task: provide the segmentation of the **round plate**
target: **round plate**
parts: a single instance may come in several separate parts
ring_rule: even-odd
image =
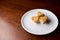
[[[32,34],[39,35],[43,35],[48,34],[52,32],[57,28],[58,24],[58,20],[55,14],[52,12],[48,10],[44,9],[34,9],[32,10],[31,10],[27,12],[22,16],[21,21],[22,27],[28,32]],[[32,16],[37,16],[38,11],[39,12],[41,12],[47,16],[48,16],[48,17],[50,21],[47,23],[43,24],[39,23],[39,24],[34,23],[33,19],[32,21]]]

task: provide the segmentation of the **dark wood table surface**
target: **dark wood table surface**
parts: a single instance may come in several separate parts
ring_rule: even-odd
[[[60,1],[58,0],[0,0],[0,40],[60,40],[60,25],[58,25],[58,28],[53,32],[51,34],[45,35],[41,36],[43,35],[33,35],[27,32],[22,28],[21,23],[21,18],[24,13],[32,9],[42,8],[43,9],[47,9],[55,13],[59,20],[60,22]]]

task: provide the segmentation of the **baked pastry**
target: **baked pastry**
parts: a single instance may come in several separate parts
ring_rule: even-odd
[[[44,24],[45,23],[47,23],[48,19],[48,17],[47,16],[43,16],[39,18],[39,21]]]
[[[32,19],[35,23],[39,23],[39,22],[43,24],[46,23],[47,23],[48,19],[48,17],[43,14],[44,13],[39,12],[38,11],[37,16],[33,16]]]
[[[35,23],[38,23],[39,21],[39,17],[37,16],[33,16],[32,19]]]
[[[44,14],[40,12],[38,12],[38,17],[44,16]]]

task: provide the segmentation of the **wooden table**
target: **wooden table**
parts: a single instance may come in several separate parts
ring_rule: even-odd
[[[55,13],[59,20],[60,22],[60,7],[59,0],[52,0],[54,1],[50,0],[44,0],[46,1],[42,0],[38,1],[40,0],[0,0],[0,40],[60,40],[60,26],[59,28],[60,24],[58,27],[53,33],[47,35],[43,35],[43,36],[40,35],[36,36],[38,35],[33,35],[27,32],[22,28],[21,23],[21,18],[24,13],[32,9],[40,8],[45,9],[51,10],[51,11]]]

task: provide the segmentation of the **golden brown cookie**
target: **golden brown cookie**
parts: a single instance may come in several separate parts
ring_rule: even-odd
[[[40,17],[44,16],[44,14],[40,12],[39,11],[37,16]]]
[[[35,23],[38,23],[39,21],[39,17],[37,16],[33,16],[32,19]]]
[[[43,16],[39,18],[39,21],[44,24],[45,23],[48,21],[48,17],[47,16]]]

